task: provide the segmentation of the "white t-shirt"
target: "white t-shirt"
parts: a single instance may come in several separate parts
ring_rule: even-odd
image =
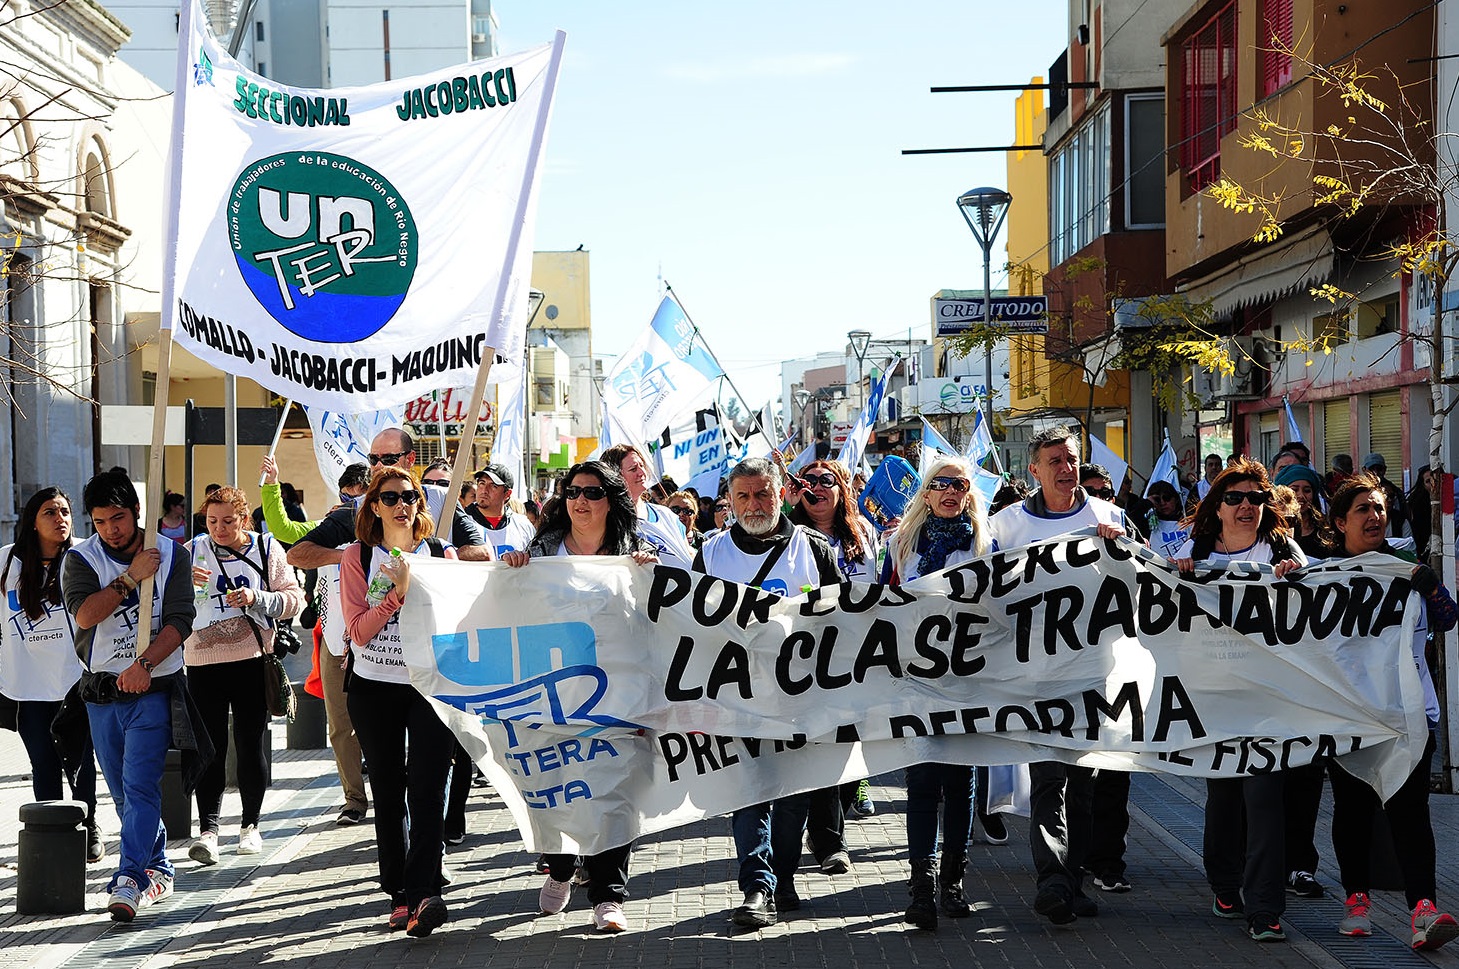
[[[759,589],[785,596],[799,595],[806,586],[820,587],[820,572],[815,560],[810,538],[797,527],[787,545],[776,560],[768,574],[759,584]],[[769,552],[753,555],[742,551],[734,542],[732,532],[728,529],[704,543],[700,550],[705,574],[730,581],[748,584],[759,572]]]
[[[843,574],[848,580],[867,583],[874,583],[879,579],[882,548],[874,529],[858,518],[853,522],[861,533],[863,558],[859,561],[853,561],[847,558],[842,541],[834,536],[821,533],[835,554],[837,563]]]
[[[21,607],[16,589],[21,567],[20,560],[10,561],[5,577],[4,627],[0,642],[0,693],[15,701],[60,701],[81,675],[82,667],[75,650],[73,621],[64,605],[42,600],[45,615],[33,621]],[[13,544],[0,548],[0,562],[8,560]]]
[[[1009,549],[1055,538],[1079,529],[1100,524],[1110,524],[1129,531],[1123,510],[1112,503],[1099,498],[1089,497],[1084,504],[1069,512],[1035,515],[1027,509],[1028,501],[1015,504],[1001,510],[989,520],[990,537],[999,549]]]
[[[94,672],[106,671],[120,674],[135,662],[137,633],[141,613],[139,591],[133,589],[118,605],[113,613],[98,623],[94,630],[87,665]],[[73,548],[67,554],[78,555],[91,567],[102,589],[109,585],[129,566],[108,556],[98,536],[94,535]],[[163,594],[177,558],[175,552],[183,547],[169,540],[157,545],[162,560],[154,578],[150,628],[152,640],[156,638],[161,629]],[[184,650],[179,647],[159,663],[152,675],[157,677],[170,675],[183,668]]]
[[[1172,559],[1180,557],[1177,553],[1187,544],[1190,536],[1188,529],[1182,528],[1179,522],[1156,519],[1152,519],[1149,546],[1154,552],[1168,559]]]
[[[409,671],[403,658],[403,638],[399,622],[400,614],[398,610],[370,642],[358,646],[354,653],[355,664],[353,672],[375,681],[410,684]],[[370,565],[365,574],[367,584],[376,574],[381,565],[390,559],[390,551],[377,545],[372,550]],[[422,541],[412,552],[417,555],[430,556],[431,552],[427,541]],[[359,554],[351,550],[348,554]]]
[[[1247,548],[1223,553],[1214,551],[1200,561],[1213,565],[1222,565],[1234,562],[1246,562],[1260,564],[1273,564],[1273,551],[1271,545],[1264,541],[1258,540],[1255,544]],[[1194,548],[1194,541],[1189,539],[1180,546],[1175,555],[1170,557],[1177,559],[1191,558]],[[1293,557],[1301,567],[1309,563],[1301,549],[1292,542],[1291,549]]]
[[[524,515],[508,513],[499,528],[494,529],[484,524],[481,525],[487,543],[492,547],[495,557],[499,559],[504,552],[526,550],[534,538],[536,530]]]

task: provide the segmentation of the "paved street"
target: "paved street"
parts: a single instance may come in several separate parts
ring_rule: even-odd
[[[225,798],[224,861],[204,870],[186,858],[187,839],[174,841],[178,894],[125,927],[108,921],[102,889],[111,863],[90,867],[86,914],[65,917],[23,917],[15,914],[16,808],[31,798],[23,750],[13,734],[0,752],[0,831],[0,967],[293,967],[311,969],[413,966],[642,966],[664,969],[728,966],[805,967],[1130,966],[1414,967],[1457,964],[1459,946],[1423,957],[1408,950],[1402,896],[1386,892],[1376,894],[1374,939],[1344,940],[1333,931],[1341,911],[1332,871],[1318,873],[1331,892],[1324,900],[1292,900],[1285,923],[1291,942],[1261,946],[1246,939],[1243,924],[1215,920],[1199,866],[1201,783],[1151,776],[1135,778],[1129,858],[1132,894],[1100,897],[1101,915],[1064,929],[1051,927],[1031,911],[1032,881],[1022,821],[1008,846],[973,846],[968,891],[977,911],[966,921],[943,920],[935,934],[904,927],[905,845],[898,777],[881,777],[874,786],[878,814],[847,825],[855,866],[851,874],[830,878],[806,868],[797,880],[807,907],[762,933],[735,931],[726,918],[737,899],[728,820],[716,819],[644,841],[633,854],[629,934],[596,937],[585,900],[576,898],[563,916],[535,916],[539,880],[500,803],[481,787],[472,792],[467,843],[449,851],[451,922],[425,941],[385,932],[385,900],[375,887],[371,827],[335,827],[338,791],[328,750],[285,751],[283,726],[275,726],[274,783],[264,813],[265,853],[249,857],[235,855],[237,796]],[[1441,854],[1459,833],[1459,798],[1434,800]],[[1441,858],[1440,895],[1450,906],[1459,903],[1453,852]],[[113,846],[118,821],[108,799],[99,812]],[[1330,845],[1325,811],[1318,846]]]

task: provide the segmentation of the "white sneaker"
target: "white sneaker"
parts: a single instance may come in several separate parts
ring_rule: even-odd
[[[220,856],[217,831],[203,831],[190,847],[188,853],[190,858],[202,865],[213,865],[218,863]]]
[[[572,890],[572,879],[560,882],[555,880],[548,873],[539,894],[539,910],[544,914],[552,915],[560,913],[566,909]]]
[[[257,854],[261,852],[263,847],[263,841],[256,825],[249,825],[240,831],[238,854]]]
[[[628,927],[627,921],[621,903],[614,901],[609,901],[596,905],[594,911],[594,926],[598,932],[617,933],[625,931]]]
[[[142,904],[142,893],[135,880],[127,876],[118,876],[109,898],[107,907],[113,921],[124,922],[131,922]]]
[[[147,890],[142,893],[143,904],[150,905],[158,903],[173,895],[175,889],[173,876],[164,872],[148,868],[146,872],[150,880],[150,884]]]

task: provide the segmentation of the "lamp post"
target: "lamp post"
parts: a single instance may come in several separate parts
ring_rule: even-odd
[[[847,333],[847,337],[858,364],[858,414],[864,410],[865,398],[862,386],[864,360],[872,334],[865,330],[852,330]]]
[[[523,363],[521,396],[522,412],[518,419],[522,422],[522,479],[528,498],[532,494],[535,483],[535,463],[531,450],[531,404],[533,397],[533,389],[531,385],[531,347],[529,341],[524,338],[522,349]],[[531,327],[545,299],[545,293],[535,289],[529,289],[527,329]],[[499,429],[501,417],[499,409],[495,418]]]
[[[984,267],[984,293],[983,322],[985,326],[991,325],[991,252],[993,243],[1005,219],[1012,197],[1008,192],[992,187],[970,189],[957,198],[957,205],[983,251]],[[985,357],[985,382],[987,402],[986,419],[991,421],[993,414],[993,382],[992,343],[991,337],[986,344]]]

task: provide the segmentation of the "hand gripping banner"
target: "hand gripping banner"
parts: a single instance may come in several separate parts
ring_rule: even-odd
[[[1230,777],[1274,771],[1331,755],[1386,796],[1397,789],[1415,766],[1425,741],[1424,697],[1411,646],[1420,599],[1411,589],[1407,565],[1388,556],[1362,556],[1274,581],[1269,569],[1246,565],[1184,577],[1140,546],[1087,534],[1000,552],[899,588],[845,583],[789,599],[699,574],[612,558],[537,559],[522,567],[417,559],[401,627],[418,631],[405,648],[413,683],[437,704],[511,807],[530,848],[587,853],[652,832],[779,796],[926,761],[995,764],[1055,760],[1097,767]]]

